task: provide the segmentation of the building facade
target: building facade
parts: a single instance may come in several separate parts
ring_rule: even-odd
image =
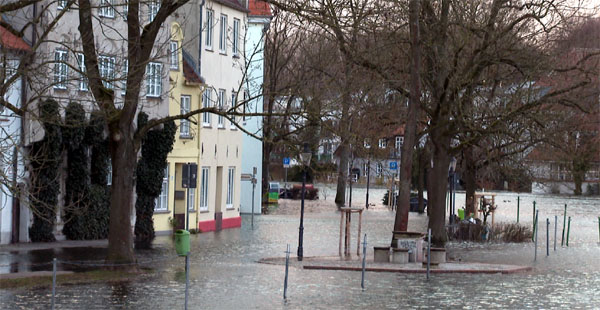
[[[258,0],[252,0],[248,2],[249,9],[245,48],[246,61],[248,69],[245,85],[247,92],[244,99],[251,98],[244,105],[244,111],[251,113],[263,113],[264,52],[265,37],[271,16],[271,11],[268,3]],[[243,134],[242,174],[253,175],[257,181],[256,185],[249,181],[242,181],[242,194],[240,213],[250,213],[261,214],[261,207],[262,187],[260,183],[262,179],[262,141],[248,134]],[[246,131],[258,137],[262,137],[263,116],[249,116],[242,119],[242,125]]]

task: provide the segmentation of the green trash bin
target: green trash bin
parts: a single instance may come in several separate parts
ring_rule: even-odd
[[[177,230],[175,234],[175,247],[176,251],[179,256],[186,256],[190,251],[190,234],[188,231],[184,230]]]
[[[458,216],[460,220],[464,220],[465,218],[465,210],[463,209],[458,209]]]

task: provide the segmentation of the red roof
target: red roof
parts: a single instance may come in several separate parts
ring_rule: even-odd
[[[0,47],[7,49],[27,51],[31,50],[31,47],[22,39],[18,37],[9,31],[5,27],[0,26]]]
[[[272,14],[270,6],[267,2],[259,0],[249,0],[248,7],[250,11],[249,15],[254,16],[271,16]]]

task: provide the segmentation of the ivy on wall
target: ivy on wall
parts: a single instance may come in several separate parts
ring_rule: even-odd
[[[63,128],[63,140],[64,146],[67,151],[67,159],[68,165],[66,182],[64,223],[63,232],[69,240],[85,240],[102,239],[108,237],[109,211],[109,191],[107,186],[108,166],[108,145],[104,135],[104,126],[101,114],[91,113],[90,122],[86,122],[85,112],[79,103],[70,103],[65,112],[65,124]],[[91,150],[91,162],[89,155]]]
[[[88,156],[87,147],[82,143],[85,136],[86,120],[85,111],[80,103],[70,102],[65,111],[65,119],[62,131],[62,138],[63,146],[67,153],[67,171],[65,191],[65,202],[63,210],[63,217],[64,225],[62,230],[67,239],[74,240],[86,239],[86,229],[88,225],[86,220],[88,209],[89,179],[90,171],[88,163]]]
[[[29,235],[32,242],[48,242],[55,241],[55,237],[53,233],[56,219],[56,211],[58,200],[58,194],[60,189],[59,176],[59,171],[62,149],[61,120],[59,112],[59,104],[50,98],[40,103],[40,120],[43,126],[45,132],[42,140],[32,144],[31,151],[31,175],[30,202],[33,212],[33,224],[29,230]]]
[[[136,170],[136,191],[137,195],[136,204],[135,243],[136,248],[149,248],[155,236],[153,221],[153,216],[156,198],[160,195],[164,176],[164,170],[167,164],[166,160],[168,153],[172,150],[175,139],[176,127],[175,123],[172,121],[164,124],[162,129],[156,129],[148,131],[142,142],[142,155],[138,162]],[[148,122],[148,116],[143,112],[138,115],[138,129]]]

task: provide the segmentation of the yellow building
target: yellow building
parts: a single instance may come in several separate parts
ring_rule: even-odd
[[[178,128],[173,149],[167,158],[168,164],[163,183],[163,191],[157,200],[153,219],[156,233],[163,234],[187,227],[204,232],[237,227],[241,227],[241,218],[239,213],[242,134],[234,125],[224,126],[221,120],[213,125],[210,121],[210,115],[199,114],[187,120],[176,121]],[[185,52],[185,47],[182,48],[183,32],[178,23],[173,23],[171,27],[172,40],[169,47],[170,59],[170,99],[169,111],[170,115],[178,115],[198,109],[202,106],[211,106],[210,97],[211,88],[207,88],[197,71],[193,58]],[[183,164],[197,164],[196,188],[184,188],[182,184]],[[211,118],[217,118],[214,114]]]

